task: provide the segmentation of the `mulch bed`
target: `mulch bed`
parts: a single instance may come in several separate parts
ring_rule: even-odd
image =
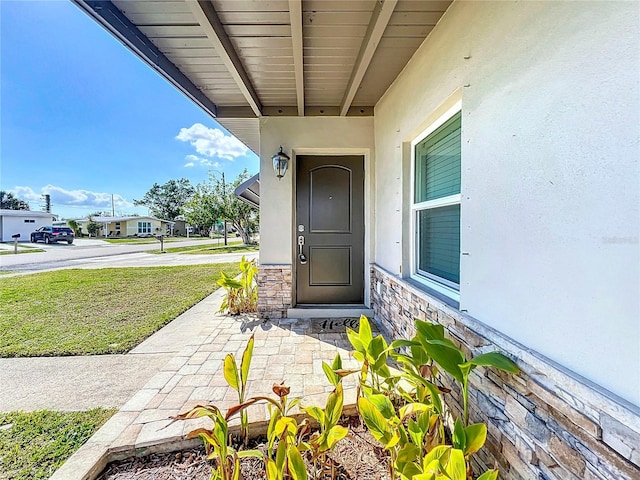
[[[205,458],[204,448],[140,457],[109,464],[97,480],[209,480],[211,476],[211,465]],[[337,444],[330,456],[334,466],[333,477],[327,472],[317,477],[310,474],[309,479],[327,480],[333,478],[337,480],[387,480],[389,476],[386,464],[386,456],[385,452],[355,416],[346,420],[351,433]],[[263,461],[253,458],[241,459],[242,478],[246,480],[265,480]],[[264,443],[250,447],[264,449]]]

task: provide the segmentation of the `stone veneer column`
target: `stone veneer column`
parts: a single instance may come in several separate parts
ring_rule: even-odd
[[[292,269],[291,265],[260,265],[257,278],[258,292],[258,313],[261,318],[286,318],[287,313],[287,309],[291,307],[292,289]]]
[[[640,409],[595,386],[575,373],[568,371],[463,313],[435,299],[409,283],[373,265],[371,271],[371,295],[376,323],[389,338],[409,338],[414,335],[413,318],[440,323],[447,329],[449,337],[470,357],[487,351],[500,350],[517,362],[522,371],[518,376],[482,368],[475,369],[470,378],[470,422],[486,422],[488,429],[487,444],[474,458],[474,469],[478,472],[497,466],[500,470],[499,479],[544,479],[553,480],[640,479]],[[462,417],[461,391],[443,375],[443,383],[453,389],[447,407]]]

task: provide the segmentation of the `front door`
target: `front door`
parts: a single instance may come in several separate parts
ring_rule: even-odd
[[[296,286],[297,304],[364,304],[364,160],[362,156],[297,156],[296,222],[295,226],[296,266]]]

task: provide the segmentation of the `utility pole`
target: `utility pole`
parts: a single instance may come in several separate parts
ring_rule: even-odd
[[[221,172],[222,177],[223,195],[223,201],[226,208],[226,189],[225,176],[224,172]],[[226,246],[228,245],[227,232],[227,223],[226,216],[225,214],[224,225],[224,245]]]
[[[44,208],[46,213],[51,213],[51,201],[50,194],[44,194],[43,196],[45,203],[45,204]]]
[[[115,195],[111,194],[112,211],[112,217],[115,217],[114,202],[114,196]]]

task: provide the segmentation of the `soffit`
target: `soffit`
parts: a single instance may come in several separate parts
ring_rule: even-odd
[[[135,53],[211,115],[255,152],[259,151],[258,118],[262,116],[329,115],[373,115],[373,108],[450,5],[450,0],[117,0],[110,1],[72,0]]]

